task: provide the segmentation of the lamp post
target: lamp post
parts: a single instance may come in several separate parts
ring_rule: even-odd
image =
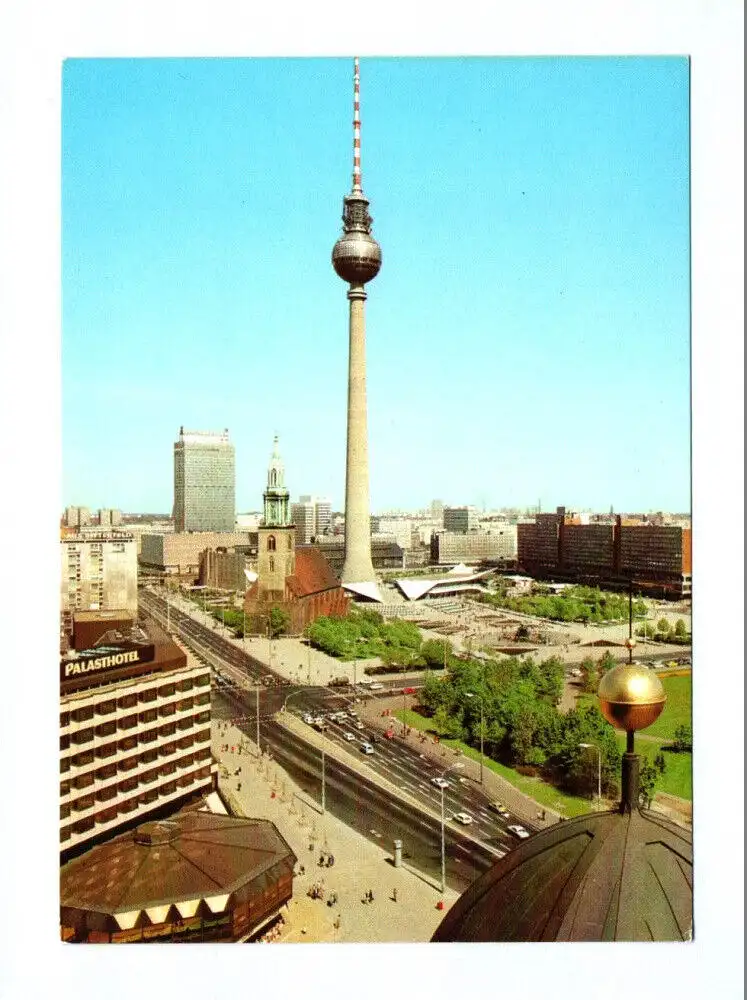
[[[440,816],[441,824],[441,895],[444,896],[446,885],[445,843],[445,788],[442,784],[440,788],[441,796],[441,814]],[[449,771],[455,769],[461,769],[465,766],[461,762],[457,762],[449,767],[442,771],[440,777],[443,777]]]
[[[476,694],[472,692],[466,692],[466,697],[471,698],[476,697],[479,699],[480,709],[480,785],[484,784],[484,703],[482,694]]]
[[[584,742],[578,743],[578,747],[585,749],[593,749],[597,752],[598,768],[597,797],[597,810],[601,809],[601,753],[600,749],[597,745]]]
[[[326,806],[325,789],[325,751],[323,747],[321,750],[321,803],[322,815],[325,815]]]
[[[256,739],[258,754],[260,751],[260,712],[259,697],[260,689],[258,685],[255,689],[256,699]]]

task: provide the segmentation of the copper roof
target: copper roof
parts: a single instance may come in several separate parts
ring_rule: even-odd
[[[341,585],[326,558],[318,548],[312,547],[298,547],[296,551],[294,574],[286,579],[286,585],[293,595],[298,598],[337,588]]]
[[[229,893],[267,874],[279,864],[292,872],[296,857],[273,823],[268,821],[237,818],[200,812],[183,812],[165,821],[147,823],[128,833],[96,847],[60,868],[60,906],[107,913],[140,910],[146,907]]]
[[[631,814],[618,811],[592,814],[558,824],[531,837],[499,861],[462,895],[434,934],[433,941],[485,942],[490,941],[650,941],[687,940],[692,933],[692,840],[686,831],[651,813],[635,810]]]

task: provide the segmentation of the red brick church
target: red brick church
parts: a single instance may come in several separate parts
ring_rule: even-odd
[[[258,530],[257,578],[250,584],[245,596],[244,609],[253,631],[265,631],[271,610],[276,607],[287,613],[290,619],[289,632],[299,634],[309,622],[322,615],[346,615],[350,601],[322,552],[312,546],[295,547],[295,527],[289,520],[289,492],[284,484],[284,466],[278,452],[278,440],[276,436],[268,470],[267,486],[264,495],[264,519]]]

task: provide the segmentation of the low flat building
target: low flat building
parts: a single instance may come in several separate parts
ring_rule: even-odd
[[[148,534],[142,536],[139,563],[145,573],[155,573],[194,582],[199,578],[201,553],[208,549],[234,549],[238,546],[251,546],[253,535],[256,542],[256,532],[243,531],[241,532],[183,532]]]
[[[226,941],[235,942],[250,940],[277,918],[292,897],[296,857],[273,823],[191,810],[158,822],[149,822],[92,850],[63,866],[60,873],[60,923],[62,940],[73,943],[117,943]]]

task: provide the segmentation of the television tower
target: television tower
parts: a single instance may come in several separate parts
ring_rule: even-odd
[[[375,600],[381,600],[372,563],[370,533],[365,347],[365,318],[364,305],[367,295],[364,285],[376,276],[381,266],[382,256],[380,246],[371,235],[372,219],[368,211],[369,202],[364,195],[361,186],[359,60],[354,58],[353,171],[351,193],[343,199],[343,233],[332,248],[332,264],[339,277],[349,283],[349,355],[345,518],[345,558],[340,580],[349,590]]]

